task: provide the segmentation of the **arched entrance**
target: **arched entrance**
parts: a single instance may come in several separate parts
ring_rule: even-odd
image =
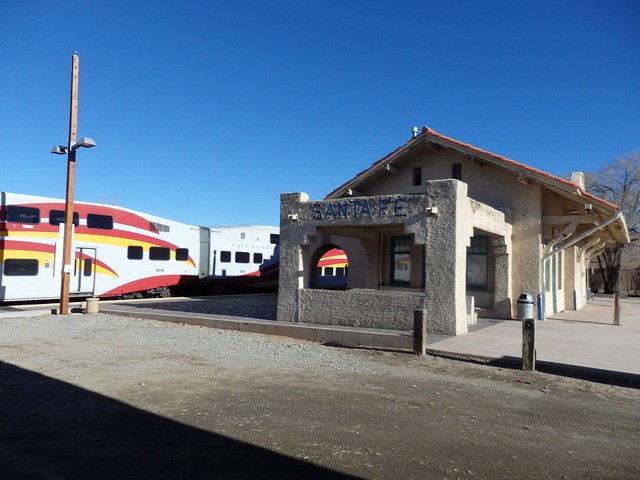
[[[346,289],[348,282],[348,259],[346,254],[339,246],[333,245],[327,245],[319,249],[314,256],[312,264],[316,268],[313,270],[315,274],[312,280],[312,288],[325,289]]]

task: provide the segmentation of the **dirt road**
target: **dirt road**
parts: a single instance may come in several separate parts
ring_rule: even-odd
[[[26,319],[0,319],[0,478],[32,479],[105,478],[372,478],[381,479],[612,478],[640,478],[640,390],[429,357],[422,358],[400,353],[342,349],[283,339],[98,314],[38,317]]]

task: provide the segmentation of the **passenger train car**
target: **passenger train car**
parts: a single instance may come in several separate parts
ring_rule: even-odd
[[[277,281],[278,231],[276,227],[249,226],[227,227],[202,227],[184,224],[120,207],[81,202],[74,202],[73,243],[74,261],[72,265],[70,295],[75,296],[129,296],[141,292],[152,295],[168,296],[168,288],[201,280],[214,285],[226,283],[261,285]],[[62,267],[64,200],[28,195],[0,192],[0,302],[59,298]]]

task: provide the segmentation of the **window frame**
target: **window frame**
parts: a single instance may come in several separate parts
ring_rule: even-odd
[[[39,261],[36,259],[28,259],[8,258],[3,261],[3,276],[13,276],[20,277],[27,276],[31,277],[39,275]],[[16,273],[18,272],[28,272],[26,273]]]
[[[144,255],[144,250],[142,246],[136,245],[129,245],[127,248],[127,259],[130,260],[142,260]]]
[[[489,286],[489,237],[486,235],[475,235],[471,237],[469,248],[467,246],[466,263],[466,289],[478,291],[487,291]],[[477,267],[480,274],[484,276],[484,281],[481,283],[470,283],[470,266]],[[470,259],[474,259],[471,263]]]
[[[7,205],[6,210],[6,221],[10,223],[35,224],[39,224],[41,221],[41,215],[40,208],[36,207],[31,207],[23,205]],[[23,214],[27,214],[29,219],[30,220],[26,221],[20,218],[16,219],[15,216],[21,217],[19,216]]]
[[[87,228],[96,229],[109,230],[113,230],[114,226],[114,220],[112,215],[108,215],[89,213],[88,212],[86,222],[87,220]]]
[[[407,287],[411,285],[411,269],[413,260],[412,253],[413,241],[411,236],[406,235],[390,236],[390,249],[389,247],[390,259],[389,285]],[[402,259],[407,254],[409,259],[407,266],[408,268],[402,270],[408,272],[409,279],[405,280],[396,278],[396,264],[398,259]],[[400,251],[396,251],[396,249],[400,249]]]
[[[171,248],[166,247],[153,246],[149,248],[149,260],[156,261],[169,261],[171,258]]]
[[[49,224],[52,225],[57,226],[64,223],[65,217],[65,210],[51,209],[49,211]],[[73,217],[72,222],[74,226],[79,227],[79,216],[78,212],[73,212]],[[55,221],[53,221],[55,217]]]

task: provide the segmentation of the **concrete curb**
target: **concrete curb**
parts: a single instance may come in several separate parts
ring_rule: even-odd
[[[115,305],[101,306],[100,312],[123,316],[151,319],[161,321],[254,333],[280,336],[323,343],[333,343],[346,346],[357,346],[373,348],[405,350],[412,351],[413,345],[413,336],[407,332],[345,327],[304,324],[287,324],[269,320],[263,320],[240,317],[216,315],[198,315],[191,313],[169,312],[165,310],[145,309],[132,309]]]

